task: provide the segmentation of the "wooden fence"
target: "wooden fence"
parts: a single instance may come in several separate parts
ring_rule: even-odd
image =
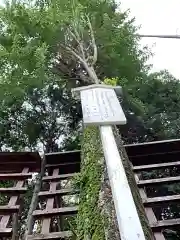
[[[163,213],[171,204],[180,205],[180,191],[176,193],[163,191],[164,186],[180,183],[180,140],[167,141],[150,143],[143,144],[126,145],[125,148],[132,164],[137,184],[145,209],[145,211],[156,240],[166,240],[166,233],[168,229],[178,229],[180,225],[180,217],[175,217],[172,215],[164,217]],[[41,189],[38,195],[38,202],[37,207],[33,214],[34,222],[33,220],[32,232],[28,236],[28,240],[55,239],[71,239],[72,233],[68,227],[68,218],[77,214],[78,207],[74,200],[72,202],[64,201],[64,197],[69,196],[75,199],[79,193],[73,189],[71,185],[71,179],[76,173],[80,171],[80,151],[71,151],[73,152],[56,153],[46,154],[46,158],[45,173],[43,177]],[[27,179],[31,177],[33,172],[40,171],[41,159],[37,153],[0,153],[0,180],[1,186],[0,191],[1,197],[8,195],[0,205],[0,239],[18,239],[18,223],[23,205],[23,195],[27,190],[25,183]],[[7,187],[2,187],[4,181],[15,184]],[[34,234],[33,229],[37,228]]]

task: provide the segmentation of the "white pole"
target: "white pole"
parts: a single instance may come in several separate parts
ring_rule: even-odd
[[[126,175],[118,149],[116,143],[111,126],[100,126],[101,137],[106,163],[108,174],[112,191],[113,198],[117,217],[120,233],[121,239],[126,240],[145,240],[145,238],[141,223],[138,215],[134,201],[128,182]]]

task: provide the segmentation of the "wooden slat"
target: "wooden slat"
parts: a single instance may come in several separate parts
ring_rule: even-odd
[[[41,158],[38,153],[39,152],[1,152],[0,155],[0,172],[4,173],[7,169],[8,168],[10,172],[21,172],[24,167],[29,168],[31,172],[39,171],[41,166]]]
[[[72,232],[70,231],[65,231],[61,232],[54,232],[46,234],[30,235],[27,237],[27,240],[41,240],[45,239],[49,240],[50,238],[50,240],[55,239],[62,239],[66,238],[65,239],[72,236]]]
[[[61,152],[49,153],[45,154],[46,159],[46,163],[49,164],[59,164],[60,162],[63,163],[75,162],[79,161],[79,162],[81,161],[80,157],[81,151],[77,150],[78,151],[71,151]]]
[[[164,154],[175,152],[179,153],[180,151],[180,139],[175,139],[171,140],[159,141],[140,143],[136,144],[132,144],[124,145],[125,148],[128,154],[128,156],[140,156],[144,155],[146,156],[150,154]]]
[[[0,162],[0,173],[14,173],[21,172],[25,167],[30,169],[30,172],[34,172],[39,171],[40,167],[39,168],[39,163],[33,162],[26,162],[26,158],[24,161],[25,162]]]
[[[166,240],[162,232],[154,232],[154,234],[155,240]]]
[[[9,195],[10,193],[10,195],[15,194],[24,194],[27,190],[27,188],[23,187],[21,188],[14,187],[10,188],[0,188],[0,193],[3,194],[1,193]]]
[[[19,207],[21,206],[17,205],[13,206],[3,205],[5,206],[0,206],[0,214],[2,215],[16,213],[19,211]]]
[[[37,217],[37,218],[48,216],[64,215],[68,215],[77,213],[78,207],[76,206],[72,207],[67,207],[59,208],[55,208],[51,210],[36,210],[33,212],[33,216]]]
[[[8,174],[8,173],[6,174],[2,174],[1,172],[0,176],[0,180],[24,180],[32,177],[32,174],[30,173],[12,173]]]
[[[65,174],[54,176],[47,176],[43,177],[43,181],[55,181],[62,180],[73,177],[77,174],[75,173],[71,173],[69,174]]]
[[[79,165],[81,163],[78,161],[74,162],[69,162],[68,164],[68,162],[56,164],[48,164],[47,163],[46,168],[58,168],[56,167],[60,168],[66,166],[77,165],[75,164]]]
[[[180,166],[180,161],[175,162],[162,163],[156,164],[151,164],[147,165],[135,166],[133,168],[134,171],[147,170],[151,170],[159,168],[174,167]]]
[[[27,164],[31,165],[32,163],[33,165],[37,163],[33,161],[25,161],[25,160],[18,162],[20,161],[10,161],[10,162],[6,160],[3,162],[4,161],[0,161],[0,167],[3,167],[5,165],[11,165],[9,164],[18,165],[23,165],[23,166]]]
[[[168,227],[175,227],[180,225],[180,218],[176,218],[178,219],[163,220],[152,223],[150,225],[152,228],[157,230],[158,229],[164,229]]]
[[[68,162],[63,163],[49,164],[46,165],[46,168],[48,172],[49,173],[51,173],[52,170],[56,168],[60,169],[59,170],[59,175],[64,174],[68,174],[78,172],[80,171],[80,162],[79,162],[75,161],[77,162],[72,162],[68,163]],[[50,175],[52,174],[50,174],[48,174]]]
[[[10,237],[12,233],[12,228],[1,228],[0,226],[0,236],[3,237]]]
[[[162,204],[163,206],[163,203],[168,204],[170,202],[175,202],[180,201],[180,195],[172,195],[170,196],[156,197],[152,198],[148,198],[145,200],[143,200],[143,202],[144,204],[150,206],[148,205],[153,205],[151,206],[158,204]]]
[[[43,191],[38,194],[39,197],[52,197],[62,195],[69,195],[77,193],[79,193],[79,192],[78,190],[70,189],[60,189],[62,190],[50,191]]]
[[[165,183],[169,183],[180,182],[180,176],[176,176],[178,177],[169,177],[165,178],[153,179],[145,180],[141,180],[137,182],[138,186],[142,186],[153,185],[157,185]]]

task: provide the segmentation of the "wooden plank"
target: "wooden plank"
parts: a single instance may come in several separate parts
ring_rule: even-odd
[[[5,170],[7,168],[7,164],[9,164],[9,171],[11,171],[17,169],[21,171],[23,168],[28,167],[32,172],[39,171],[41,166],[41,158],[38,152],[1,152],[0,155],[0,163],[5,163],[4,167],[2,164],[0,167],[0,172],[4,173],[3,169],[5,166]],[[22,162],[23,166],[21,166],[21,170],[20,169],[19,166],[21,165],[16,164],[16,162],[18,163]],[[29,164],[32,162],[33,162],[33,164]]]
[[[30,235],[27,237],[27,240],[41,240],[45,239],[49,240],[50,238],[50,240],[57,239],[62,239],[66,238],[64,239],[71,237],[73,235],[71,231],[65,231],[61,232],[54,232],[46,234]]]
[[[75,173],[71,173],[69,174],[65,174],[54,176],[47,176],[43,177],[43,181],[55,181],[62,180],[73,177],[77,174]]]
[[[3,205],[5,206],[0,206],[0,213],[1,215],[5,215],[8,214],[8,215],[13,213],[17,213],[19,211],[19,207],[21,206],[17,205],[13,206]]]
[[[45,154],[46,159],[46,163],[49,164],[57,164],[61,162],[62,163],[77,162],[77,161],[81,162],[81,158],[80,157],[81,151],[77,150],[76,151],[72,151],[60,152],[49,153]]]
[[[162,232],[154,232],[154,234],[155,240],[166,240]]]
[[[48,164],[47,163],[46,168],[57,168],[58,166],[58,168],[66,166],[77,165],[79,165],[81,163],[78,161],[74,162],[69,162],[54,164]]]
[[[55,168],[59,168],[59,175],[63,174],[67,174],[77,172],[81,171],[80,170],[80,162],[74,161],[76,162],[66,162],[54,164],[47,164],[46,167],[48,171],[49,172],[50,172]]]
[[[37,163],[33,161],[24,161],[26,160],[22,161],[5,161],[7,160],[3,161],[1,159],[0,163],[0,167],[3,167],[5,165],[11,165],[9,164],[18,165],[23,165],[23,166],[27,164],[31,164],[29,165],[33,164],[33,165]]]
[[[174,167],[180,166],[180,161],[175,162],[162,163],[156,164],[151,164],[147,165],[135,166],[133,168],[134,171],[147,170],[151,170],[159,168]]]
[[[71,207],[55,208],[50,210],[44,209],[46,210],[36,210],[33,212],[33,216],[37,217],[38,218],[42,217],[40,218],[42,218],[46,216],[50,216],[65,215],[76,214],[78,210],[78,207],[76,206],[72,207]]]
[[[1,228],[0,226],[0,237],[10,237],[12,233],[12,228]]]
[[[153,223],[152,223],[149,225],[153,228],[151,229],[157,229],[155,230],[160,229],[164,229],[168,227],[176,227],[180,225],[180,218],[176,218],[178,219],[173,219],[165,220],[157,221]]]
[[[39,162],[38,164],[35,162],[28,162],[27,163],[26,158],[24,162],[0,162],[0,173],[14,173],[21,172],[25,167],[30,169],[31,172],[34,172],[39,171],[40,167],[39,166]]]
[[[151,154],[164,154],[174,152],[179,152],[180,146],[180,139],[174,139],[172,140],[158,141],[148,142],[133,144],[124,145],[125,148],[128,154],[128,156],[148,155]]]
[[[169,202],[175,202],[180,201],[180,195],[173,195],[169,196],[157,197],[152,198],[148,198],[144,200],[143,201],[144,204],[149,206],[151,205],[152,206],[159,204],[169,204]]]
[[[137,184],[139,186],[143,186],[154,185],[158,185],[166,183],[171,183],[180,182],[180,176],[176,176],[178,177],[172,177],[162,178],[156,179],[142,180],[138,181]]]
[[[50,191],[45,191],[39,192],[38,196],[41,197],[50,197],[65,195],[69,195],[77,193],[79,193],[79,190],[71,189],[60,189],[62,190]]]
[[[12,173],[8,174],[8,173],[6,174],[2,174],[1,172],[0,176],[0,180],[24,180],[32,177],[32,174],[30,173]]]
[[[14,187],[10,188],[0,188],[0,192],[1,194],[5,194],[9,195],[10,193],[10,195],[17,194],[24,194],[27,190],[27,188],[23,187],[21,188]]]

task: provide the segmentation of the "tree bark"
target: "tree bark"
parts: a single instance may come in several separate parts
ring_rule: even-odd
[[[121,239],[120,236],[117,219],[116,216],[115,208],[113,200],[112,195],[110,184],[108,177],[107,169],[106,168],[105,160],[103,157],[102,162],[103,166],[103,170],[101,180],[101,188],[99,196],[99,207],[101,208],[101,212],[102,220],[104,224],[104,228],[105,238],[107,240],[119,240]]]

